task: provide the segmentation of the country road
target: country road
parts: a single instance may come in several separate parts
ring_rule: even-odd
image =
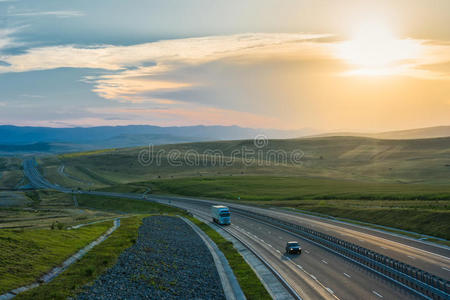
[[[232,225],[225,228],[231,233],[243,240],[248,244],[274,268],[296,291],[303,299],[420,299],[424,297],[410,291],[396,283],[381,276],[323,247],[292,232],[259,219],[253,218],[239,211],[245,211],[283,220],[298,225],[306,226],[313,229],[358,245],[408,264],[440,277],[448,282],[450,275],[450,251],[448,247],[436,245],[405,237],[342,222],[282,210],[259,208],[228,202],[222,202],[230,207],[232,214]],[[137,199],[144,199],[177,206],[188,210],[202,218],[209,219],[210,205],[215,201],[181,197],[163,196],[80,191],[78,193]],[[35,161],[30,159],[24,161],[24,172],[34,187],[44,189],[49,188],[68,193],[72,192],[71,188],[62,187],[48,182],[39,172]],[[304,252],[299,256],[288,256],[284,254],[285,243],[290,240],[299,240]]]

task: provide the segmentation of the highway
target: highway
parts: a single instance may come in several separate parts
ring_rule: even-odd
[[[450,276],[450,251],[448,247],[438,246],[404,237],[345,223],[287,211],[254,207],[228,202],[222,202],[230,207],[232,214],[232,225],[225,228],[229,232],[243,240],[275,269],[303,299],[423,299],[419,295],[380,275],[347,259],[303,236],[240,212],[242,210],[284,220],[294,224],[307,226],[321,232],[334,236],[396,259],[424,270],[448,281]],[[217,203],[210,200],[206,200],[183,197],[175,197],[163,196],[80,191],[80,193],[149,200],[176,206],[189,210],[195,215],[209,220],[210,206]],[[49,188],[72,193],[71,189],[58,186],[49,182],[39,173],[36,163],[32,160],[24,160],[24,172],[31,184],[37,188]],[[299,240],[304,252],[298,256],[284,255],[284,249],[285,243],[290,240]]]

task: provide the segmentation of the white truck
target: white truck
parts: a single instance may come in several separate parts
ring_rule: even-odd
[[[212,217],[213,221],[221,225],[227,225],[231,224],[230,217],[230,212],[228,207],[221,205],[214,205],[216,206],[212,206],[211,209]]]

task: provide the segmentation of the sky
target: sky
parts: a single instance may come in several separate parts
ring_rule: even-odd
[[[290,129],[312,128],[319,131],[349,130],[367,132],[450,125],[450,1],[446,0],[309,0],[214,0],[168,0],[162,1],[126,0],[84,0],[70,1],[48,0],[0,0],[0,124],[61,127],[142,124],[165,126],[208,125],[238,125],[244,127]]]

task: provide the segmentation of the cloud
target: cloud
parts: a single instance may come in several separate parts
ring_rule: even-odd
[[[155,74],[166,71],[170,68],[168,62],[172,64],[178,62],[192,64],[204,63],[222,58],[244,54],[253,54],[257,52],[269,54],[271,49],[287,49],[314,38],[319,38],[327,35],[295,34],[239,34],[241,35],[217,36],[168,40],[127,46],[100,45],[87,47],[78,47],[74,45],[33,48],[22,54],[9,57],[5,60],[13,65],[9,68],[1,68],[0,72],[22,72],[36,70],[42,70],[66,67],[81,68],[93,68],[111,70],[122,70],[131,66],[138,67],[148,73]],[[136,70],[129,70],[129,73],[136,72]],[[156,62],[153,66],[150,62]]]
[[[0,54],[3,49],[11,48],[17,46],[22,44],[20,43],[19,43],[11,36],[20,30],[22,28],[0,28]],[[0,67],[9,67],[11,64],[7,62],[2,59],[2,56],[0,56]]]
[[[23,54],[2,58],[11,66],[0,66],[0,72],[22,72],[62,68],[89,68],[116,71],[112,74],[85,77],[85,81],[95,84],[94,91],[101,96],[109,99],[130,100],[132,95],[159,90],[176,89],[192,86],[193,83],[168,80],[159,80],[152,77],[161,76],[186,65],[198,65],[222,59],[245,57],[250,60],[273,56],[275,52],[279,55],[297,52],[309,56],[320,55],[320,43],[314,43],[313,40],[329,36],[322,34],[245,34],[168,40],[127,46],[102,45],[87,47],[81,47],[73,45],[33,48]]]
[[[45,98],[45,97],[41,95],[31,94],[22,94],[19,96],[27,98],[36,98],[40,99]]]
[[[182,76],[183,70],[220,61],[236,65],[246,65],[279,60],[308,61],[325,61],[334,60],[343,62],[337,75],[353,76],[362,73],[368,75],[369,71],[353,66],[340,56],[337,50],[345,41],[339,40],[328,34],[249,33],[232,35],[166,40],[127,46],[101,45],[86,46],[68,45],[32,48],[22,54],[0,57],[4,63],[0,65],[0,73],[15,72],[23,72],[61,68],[86,68],[108,70],[107,74],[90,75],[81,80],[93,85],[92,90],[101,97],[112,100],[136,102],[154,101],[160,97],[154,93],[189,89],[210,84],[204,81],[194,81],[195,76]],[[450,44],[415,40],[411,41],[418,47],[417,55],[411,56],[406,60],[394,60],[387,70],[377,70],[377,75],[383,75],[382,71],[389,75],[409,76],[430,79],[450,77],[449,73],[421,67],[421,66],[438,64],[450,60]]]
[[[84,13],[80,11],[66,10],[61,10],[59,11],[33,11],[21,12],[9,14],[9,16],[16,17],[30,17],[49,16],[53,16],[59,18],[80,17],[85,15]]]

